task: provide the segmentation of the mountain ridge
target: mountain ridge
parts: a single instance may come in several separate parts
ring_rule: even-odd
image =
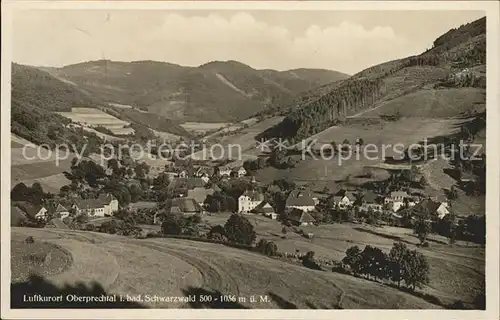
[[[187,67],[165,62],[153,61],[140,61],[126,62],[107,60],[97,60],[79,63],[59,68],[47,67],[38,67],[54,76],[74,84],[79,88],[104,101],[130,105],[173,120],[184,121],[217,122],[227,122],[243,120],[266,108],[275,101],[293,96],[298,93],[325,84],[348,78],[346,74],[330,70],[301,68],[282,71],[268,69],[258,70],[238,61],[211,61],[196,67]]]

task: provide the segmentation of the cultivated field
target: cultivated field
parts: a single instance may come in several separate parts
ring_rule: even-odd
[[[72,108],[72,112],[59,112],[59,114],[70,119],[74,122],[86,126],[94,127],[99,126],[105,127],[115,134],[118,135],[126,135],[134,133],[134,129],[130,128],[124,128],[131,123],[119,119],[113,116],[98,109],[92,108]]]
[[[209,123],[199,122],[186,122],[180,125],[189,132],[199,133],[208,132],[206,131],[216,130],[227,126],[231,124],[229,123],[220,122],[216,123],[212,123],[208,122]]]
[[[181,296],[205,294],[215,297],[232,294],[247,298],[246,302],[182,303],[145,303],[148,307],[179,308],[191,307],[202,308],[371,308],[440,308],[417,297],[380,284],[327,271],[314,271],[301,266],[270,258],[257,254],[217,244],[205,243],[175,239],[153,239],[137,240],[111,235],[79,231],[67,231],[52,229],[40,229],[12,228],[13,235],[21,238],[31,235],[38,241],[45,241],[59,245],[71,253],[73,262],[70,268],[58,275],[48,276],[46,280],[59,285],[64,284],[99,282],[108,293],[138,295]],[[269,301],[252,303],[247,299],[252,295],[268,296]]]
[[[11,187],[22,182],[28,185],[38,182],[41,184],[44,190],[52,193],[59,192],[60,187],[69,182],[61,172],[69,169],[71,165],[71,160],[75,155],[70,153],[66,159],[61,160],[57,166],[56,161],[56,156],[54,152],[41,148],[34,148],[36,146],[28,141],[11,134]],[[25,149],[23,155],[23,148],[26,144],[34,147]],[[66,154],[62,151],[60,157],[62,157]]]

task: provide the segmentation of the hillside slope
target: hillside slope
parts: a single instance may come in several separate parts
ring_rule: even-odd
[[[486,41],[485,28],[486,20],[483,18],[458,28],[451,30],[436,40],[433,48],[419,55],[384,63],[364,70],[347,79],[319,90],[312,91],[309,96],[304,95],[301,101],[295,101],[283,122],[264,133],[262,137],[283,137],[295,142],[315,134],[337,123],[346,117],[365,115],[370,110],[379,110],[374,115],[381,115],[431,118],[436,117],[450,117],[457,116],[464,112],[481,111],[485,109],[485,74],[479,71],[486,65]],[[455,105],[462,98],[460,106]]]
[[[279,72],[274,70],[257,70],[237,61],[216,61],[207,63],[198,67],[185,67],[173,64],[152,61],[119,62],[107,60],[101,60],[81,63],[60,68],[45,68],[45,70],[60,79],[74,83],[81,89],[105,101],[135,106],[161,116],[176,120],[210,122],[225,122],[245,119],[274,103],[294,96],[300,92],[309,90],[315,87],[347,78],[348,76],[339,72],[316,69],[298,69]]]
[[[109,107],[107,102],[98,96],[80,88],[72,82],[53,75],[49,72],[32,67],[13,63],[12,65],[11,94],[12,132],[22,137],[38,144],[45,143],[53,143],[67,141],[59,138],[66,134],[50,134],[49,130],[61,132],[67,132],[71,131],[63,126],[71,121],[54,112],[70,112],[72,107],[84,107],[99,108],[106,112],[110,112],[112,108],[116,111],[114,115],[122,119],[148,126],[153,129],[185,136],[189,135],[181,126],[166,118],[153,114],[135,112],[131,109],[124,109]]]
[[[311,270],[304,267],[246,251],[215,244],[173,239],[150,239],[136,240],[118,236],[70,230],[13,228],[13,244],[21,242],[30,234],[38,241],[46,241],[60,246],[70,252],[73,257],[73,265],[60,274],[47,277],[47,281],[58,286],[66,285],[75,286],[80,281],[87,285],[94,281],[98,282],[108,294],[151,295],[166,296],[211,295],[215,301],[210,302],[199,301],[187,304],[166,302],[149,303],[144,301],[147,307],[166,308],[212,308],[303,309],[307,308],[322,309],[358,309],[362,308],[381,309],[391,308],[422,309],[434,309],[440,307],[417,297],[382,284],[341,274]],[[221,295],[245,297],[247,301],[233,302],[221,301]],[[248,298],[253,295],[258,298],[253,304]],[[262,301],[258,296],[267,297],[267,301]],[[21,297],[14,295],[13,299],[17,301]],[[15,283],[14,288],[23,287]]]

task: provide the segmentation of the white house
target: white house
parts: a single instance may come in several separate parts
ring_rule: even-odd
[[[415,215],[424,216],[429,215],[434,216],[440,219],[444,218],[444,217],[450,213],[449,209],[449,204],[446,202],[437,202],[430,199],[426,199],[413,207],[411,212]]]
[[[403,207],[405,203],[405,199],[409,197],[408,193],[403,191],[392,191],[389,196],[384,199],[384,203],[388,209],[393,210],[391,211],[396,212],[398,211]]]
[[[293,209],[294,208],[299,209],[305,212],[315,211],[316,206],[315,202],[309,191],[302,189],[296,189],[291,192],[288,197],[286,201],[285,207],[289,209]]]
[[[333,199],[335,204],[341,209],[344,209],[352,206],[356,200],[356,197],[354,193],[349,191],[345,190],[342,189],[334,195]]]
[[[76,210],[78,214],[84,213],[90,216],[100,217],[109,216],[118,211],[119,205],[118,200],[110,194],[104,195],[104,194],[95,199],[86,199],[78,200],[73,206]]]
[[[16,205],[19,209],[24,212],[26,216],[28,216],[33,219],[38,220],[46,220],[48,215],[48,210],[43,206],[39,205],[35,205],[28,202],[23,201],[21,202],[17,202]]]
[[[264,195],[256,191],[247,191],[241,195],[238,199],[238,212],[243,213],[247,213],[251,211],[264,201]]]
[[[206,173],[205,173],[199,178],[204,182],[202,183],[207,184],[210,180],[210,178],[208,174]]]
[[[240,167],[237,172],[238,176],[238,177],[242,177],[246,175],[247,173],[247,171],[242,167]]]
[[[63,218],[69,217],[70,213],[69,210],[60,204],[59,203],[54,212],[56,218],[65,219]]]
[[[220,176],[230,176],[232,169],[228,167],[221,167],[223,168],[219,168],[219,172]]]

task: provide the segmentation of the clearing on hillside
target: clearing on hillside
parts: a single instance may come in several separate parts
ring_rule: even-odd
[[[73,122],[78,123],[84,126],[88,126],[92,127],[101,126],[109,130],[114,134],[119,135],[126,135],[134,133],[134,129],[128,127],[130,123],[119,119],[113,116],[98,109],[94,108],[72,108],[72,112],[57,112],[61,115],[72,120]]]

